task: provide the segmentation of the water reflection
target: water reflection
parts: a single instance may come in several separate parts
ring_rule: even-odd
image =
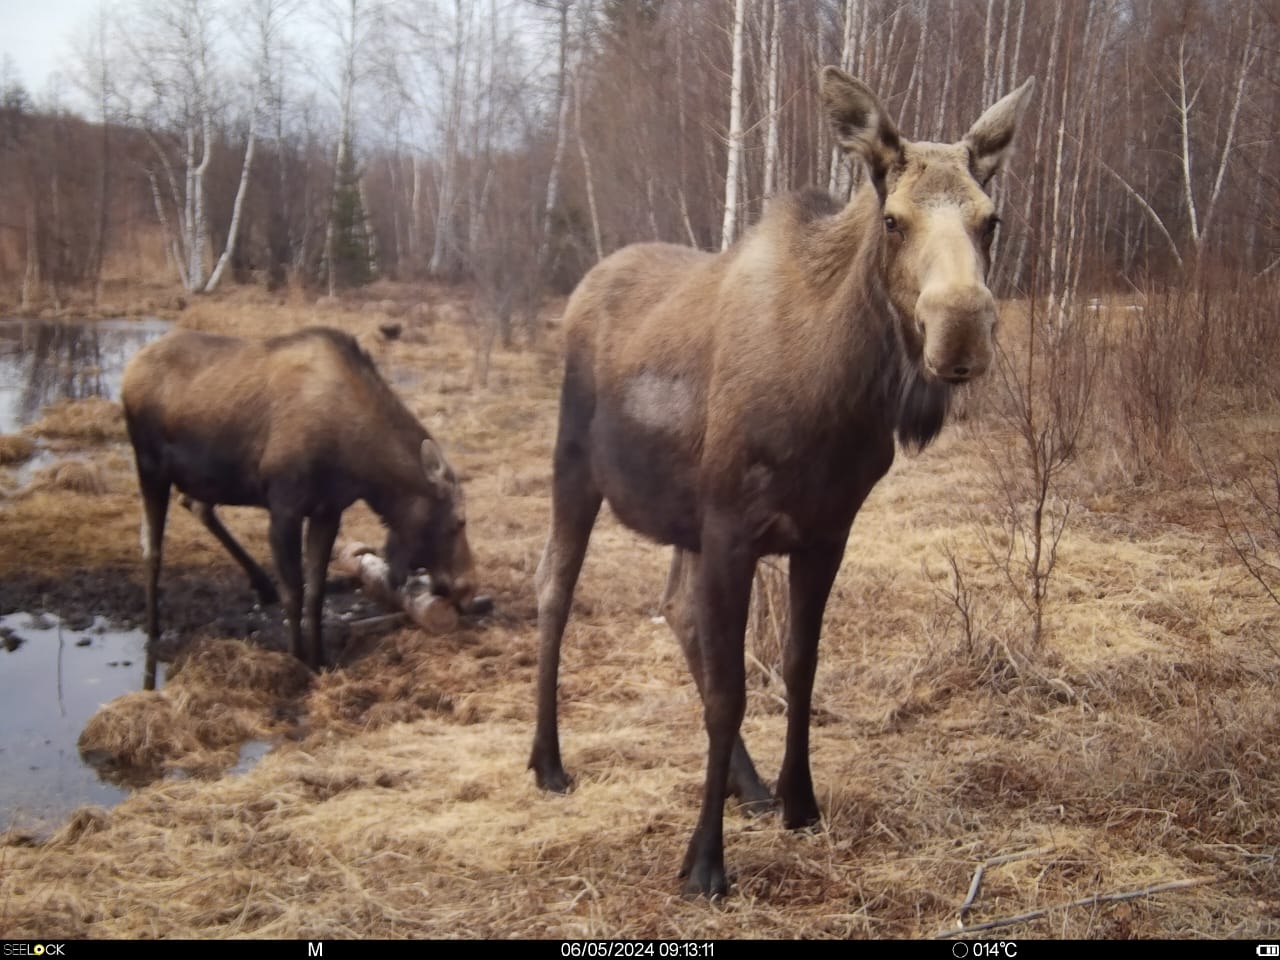
[[[77,400],[92,397],[118,398],[124,366],[142,345],[164,334],[172,325],[159,319],[61,322],[26,319],[0,319],[0,434],[11,433],[36,420],[44,407],[58,400]]]
[[[0,701],[6,705],[0,724],[0,830],[17,827],[43,833],[77,807],[86,804],[110,806],[127,796],[127,790],[100,780],[95,771],[82,762],[76,740],[89,719],[104,703],[138,688],[138,671],[144,654],[145,636],[141,630],[113,630],[100,618],[75,629],[71,623],[47,614],[14,613],[0,616],[0,636],[5,640],[0,655]]]

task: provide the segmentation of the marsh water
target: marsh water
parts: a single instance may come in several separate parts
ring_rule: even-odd
[[[113,629],[104,617],[81,615],[61,619],[51,612],[12,612],[0,617],[0,804],[0,830],[15,828],[45,833],[81,804],[111,805],[127,795],[127,790],[103,782],[81,758],[76,741],[86,722],[101,705],[141,686],[144,636],[139,629]],[[13,433],[38,419],[44,407],[57,401],[101,397],[117,400],[124,367],[139,347],[168,331],[170,322],[153,319],[58,322],[29,319],[0,319],[0,434]]]
[[[124,367],[141,346],[170,329],[172,323],[157,319],[110,319],[80,322],[12,318],[0,320],[0,434],[12,433],[38,419],[43,408],[56,401],[101,397],[117,400]]]
[[[51,614],[14,613],[0,617],[0,701],[5,705],[0,724],[0,830],[10,827],[43,833],[77,807],[86,804],[110,806],[128,794],[126,790],[100,781],[94,769],[82,762],[77,745],[80,731],[102,704],[139,687],[145,638],[141,630],[113,630],[100,618],[79,631]]]

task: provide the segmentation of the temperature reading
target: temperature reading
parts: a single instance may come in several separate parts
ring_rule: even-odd
[[[1012,941],[978,941],[971,944],[971,956],[975,958],[987,958],[987,960],[1012,960],[1017,957],[1017,943]]]

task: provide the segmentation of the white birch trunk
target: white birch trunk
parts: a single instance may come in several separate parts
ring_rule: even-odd
[[[454,55],[448,108],[445,123],[445,146],[439,183],[433,248],[428,270],[432,276],[439,276],[448,265],[453,242],[453,218],[457,188],[457,171],[459,156],[459,129],[462,119],[462,102],[465,86],[464,64],[469,38],[469,26],[464,17],[464,0],[455,0],[454,7],[455,20]]]
[[[994,8],[995,0],[987,0],[983,37],[983,64],[982,103],[987,104],[993,102],[994,94],[992,79],[992,50],[993,46],[992,37]]]
[[[828,192],[843,200],[848,194],[850,186],[849,165],[839,145],[834,143],[831,148],[829,167]],[[857,7],[857,0],[844,0],[843,14],[842,46],[840,60],[841,68],[847,71],[853,67],[854,23]]]
[[[569,16],[570,0],[559,0],[559,69],[557,79],[556,104],[556,137],[551,168],[549,172],[543,212],[542,226],[537,261],[540,271],[547,263],[553,214],[558,200],[559,179],[568,135],[568,113],[569,109],[567,68],[569,37]]]
[[[1178,99],[1177,104],[1181,151],[1181,170],[1183,177],[1184,198],[1188,215],[1192,246],[1198,249],[1200,244],[1200,235],[1195,198],[1192,183],[1192,160],[1190,148],[1189,116],[1202,87],[1188,96],[1186,69],[1186,35],[1185,30],[1178,39],[1177,84]]]
[[[730,89],[730,116],[726,171],[724,220],[722,225],[721,250],[727,249],[735,239],[737,224],[738,192],[743,145],[742,116],[742,83],[744,47],[744,29],[746,14],[746,0],[734,0],[732,66]]]
[[[233,205],[232,216],[224,249],[203,289],[204,293],[211,293],[218,287],[225,268],[233,256],[236,248],[244,198],[246,194],[253,162],[256,142],[256,120],[251,118],[246,148],[239,182]],[[256,97],[252,112],[256,114]]]
[[[254,80],[251,96],[247,142],[239,182],[233,204],[232,215],[224,248],[203,289],[207,293],[213,292],[219,285],[223,274],[237,247],[243,205],[251,175],[257,141],[259,100],[263,89],[270,91],[273,48],[278,25],[277,20],[283,13],[278,0],[263,0],[257,8],[257,48],[255,53]]]
[[[943,84],[938,103],[938,108],[932,134],[933,140],[942,140],[946,133],[947,108],[950,99],[956,35],[957,17],[956,0],[948,0],[948,44],[944,53],[945,59]]]
[[[779,88],[781,27],[780,22],[780,0],[773,0],[771,12],[766,82],[767,102],[767,123],[762,191],[764,197],[770,197],[776,192],[778,183],[777,171],[779,144]]]
[[[583,169],[596,262],[604,258],[604,250],[591,161],[583,131],[581,106],[583,101],[582,78],[583,67],[580,61],[574,73],[573,90],[573,99],[575,119],[575,136]]]
[[[180,245],[180,234],[170,222],[165,212],[165,207],[154,171],[148,168],[146,172],[150,183],[155,212],[162,229],[168,241],[166,251],[170,261],[175,270],[184,289],[189,289],[185,262]]]
[[[1197,242],[1197,254],[1208,233],[1217,205],[1234,142],[1237,124],[1250,71],[1257,54],[1257,47],[1253,36],[1254,18],[1254,4],[1248,3],[1248,17],[1243,36],[1241,57],[1234,88],[1226,134],[1210,196],[1205,208],[1200,237]]]
[[[410,206],[410,227],[409,248],[415,271],[420,268],[419,258],[421,249],[422,227],[421,205],[422,201],[422,165],[420,153],[415,147],[412,154],[412,188]]]

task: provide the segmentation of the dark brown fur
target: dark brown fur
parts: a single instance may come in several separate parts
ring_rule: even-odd
[[[989,362],[996,309],[981,277],[995,217],[973,171],[990,176],[1001,158],[982,152],[986,142],[1005,147],[1030,84],[990,108],[960,145],[905,142],[866,86],[828,67],[821,92],[836,137],[869,166],[870,180],[845,207],[814,191],[773,200],[761,222],[721,256],[660,243],[629,246],[601,262],[579,285],[566,309],[567,356],[554,463],[552,530],[537,575],[540,641],[537,728],[530,763],[540,786],[563,791],[570,785],[560,757],[556,705],[560,641],[592,527],[603,499],[626,525],[676,549],[663,606],[703,696],[710,749],[702,811],[681,870],[689,892],[721,896],[728,888],[723,866],[722,807],[731,792],[757,808],[771,801],[738,734],[744,708],[744,632],[754,567],[761,555],[790,555],[791,634],[783,667],[788,693],[788,732],[778,790],[787,827],[809,826],[820,819],[808,766],[808,721],[822,613],[856,512],[895,458],[895,439],[917,449],[929,444],[943,425],[952,385],[981,374]]]
[[[350,336],[327,328],[312,328],[260,342],[187,331],[175,332],[141,350],[126,369],[121,392],[128,432],[134,449],[144,507],[143,545],[147,560],[147,625],[150,648],[158,637],[157,591],[162,537],[171,485],[196,502],[195,512],[242,566],[265,603],[277,595],[269,577],[229,534],[213,512],[218,504],[260,506],[270,510],[270,543],[284,598],[293,654],[300,656],[304,580],[301,556],[304,518],[306,522],[306,591],[309,626],[307,661],[317,669],[323,662],[320,632],[326,570],[343,511],[356,500],[365,500],[389,527],[386,554],[395,579],[402,582],[411,568],[427,567],[436,590],[463,607],[475,592],[462,490],[438,447],[377,372],[373,363]],[[147,684],[154,685],[154,656],[148,656]]]

